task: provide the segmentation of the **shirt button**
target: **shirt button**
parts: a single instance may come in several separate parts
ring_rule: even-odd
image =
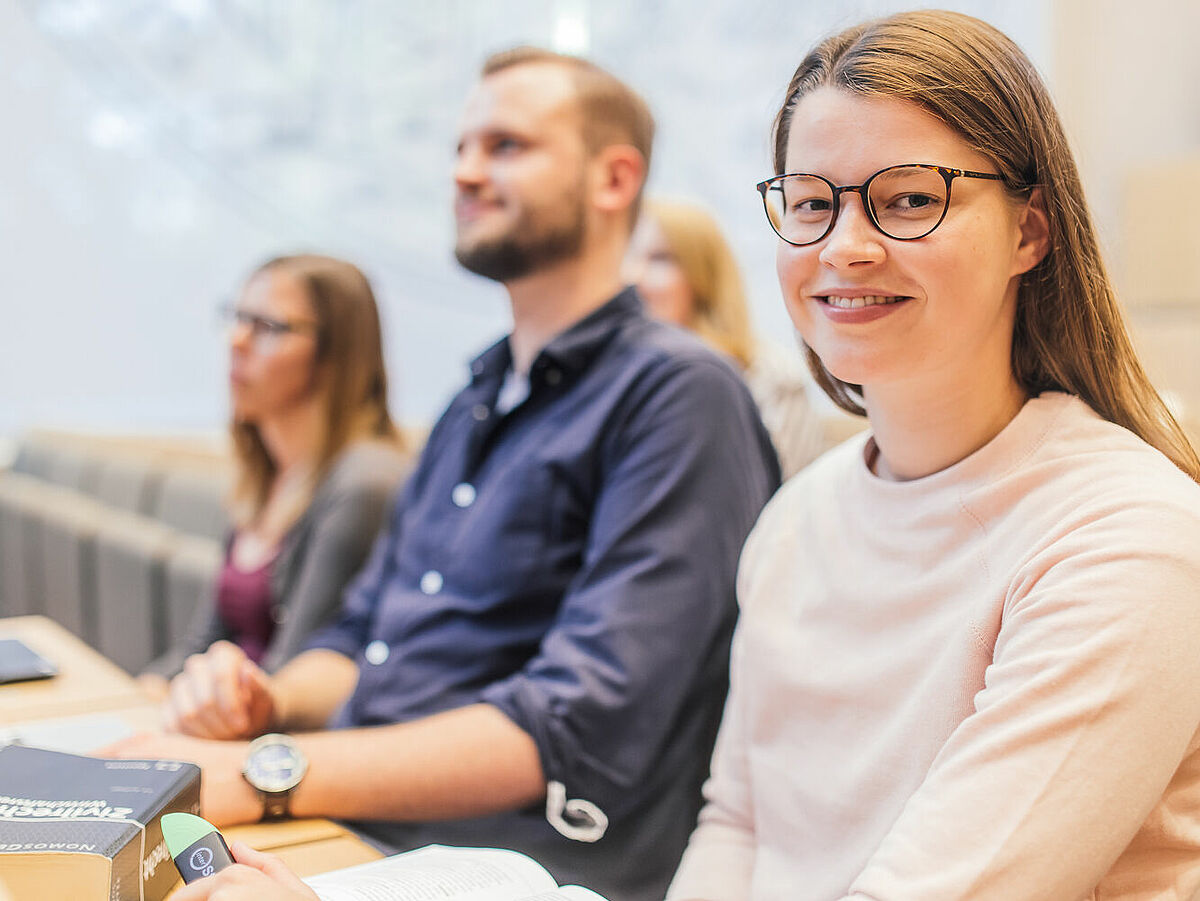
[[[365,649],[364,655],[367,662],[374,665],[381,665],[388,659],[390,652],[389,646],[382,640],[377,639],[370,642]]]
[[[283,624],[286,621],[288,613],[287,609],[283,606],[278,604],[271,607],[270,613],[272,621],[277,625]]]
[[[427,595],[434,595],[441,591],[444,581],[442,575],[435,570],[430,570],[423,574],[420,581],[420,590]]]
[[[487,419],[490,414],[489,408],[483,404],[477,404],[472,409],[472,415],[475,420],[481,422]]]
[[[560,370],[556,368],[549,368],[545,374],[545,382],[551,386],[556,386],[561,382],[562,374]]]
[[[484,364],[480,361],[476,361],[472,363],[471,368],[472,373],[477,376],[482,374],[484,369]]]
[[[464,482],[456,485],[452,490],[452,500],[455,505],[461,508],[466,508],[471,506],[476,498],[476,490],[473,485]]]

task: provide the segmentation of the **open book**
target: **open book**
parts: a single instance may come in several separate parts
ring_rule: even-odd
[[[531,858],[517,852],[497,849],[456,848],[434,845],[367,863],[311,877],[305,881],[323,901],[606,901],[600,894],[578,886],[559,887],[549,873]]]

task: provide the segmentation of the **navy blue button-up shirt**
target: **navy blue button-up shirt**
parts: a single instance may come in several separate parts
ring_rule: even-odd
[[[503,414],[496,402],[512,360],[506,338],[472,362],[472,380],[444,412],[366,568],[347,592],[341,621],[312,642],[357,659],[360,682],[332,726],[361,726],[399,722],[478,702],[492,703],[535,739],[554,805],[471,820],[426,824],[364,823],[362,828],[398,850],[435,842],[510,847],[533,855],[562,882],[575,880],[617,899],[661,898],[693,825],[727,685],[728,646],[735,617],[734,578],[740,548],[762,506],[779,483],[779,465],[751,398],[733,369],[690,335],[648,319],[631,288],[547,344],[531,366],[528,397]],[[594,813],[573,819],[558,790],[607,816],[608,828],[597,841]]]

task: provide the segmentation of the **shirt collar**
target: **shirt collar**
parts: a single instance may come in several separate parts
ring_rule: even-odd
[[[537,372],[552,364],[567,373],[582,371],[618,330],[631,317],[642,313],[642,303],[635,289],[631,286],[624,289],[607,302],[551,340],[539,353],[532,364],[532,372]],[[470,365],[473,381],[499,379],[511,365],[511,350],[507,336],[498,341],[474,359]]]

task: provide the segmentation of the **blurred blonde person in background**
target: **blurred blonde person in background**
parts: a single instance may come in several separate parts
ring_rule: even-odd
[[[637,285],[651,316],[690,330],[738,364],[777,450],[785,479],[798,471],[823,450],[822,423],[810,404],[800,355],[756,338],[752,331],[745,293],[737,262],[712,215],[699,207],[685,202],[660,200],[648,202],[636,230],[628,261],[628,275]]]
[[[229,319],[229,374],[234,480],[230,501],[234,525],[212,603],[196,611],[186,637],[150,665],[140,680],[149,693],[162,698],[167,692],[167,681],[186,667],[204,665],[197,657],[216,642],[232,642],[270,673],[297,654],[309,634],[339,610],[342,589],[362,565],[407,465],[403,445],[389,414],[378,308],[369,282],[357,266],[317,254],[272,259],[251,274],[237,303],[223,311]]]

